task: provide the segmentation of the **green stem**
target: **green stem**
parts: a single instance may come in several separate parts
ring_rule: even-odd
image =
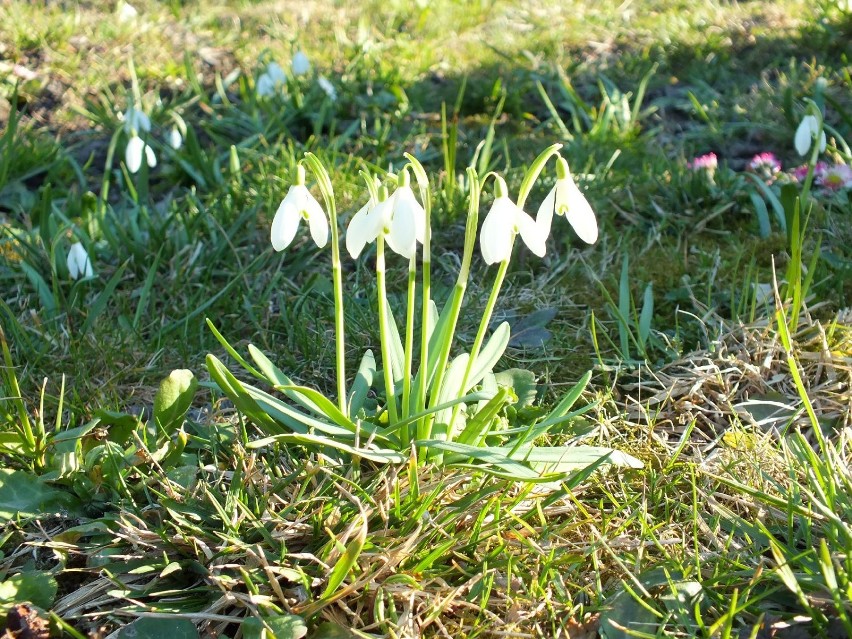
[[[385,273],[384,239],[381,233],[377,239],[376,274],[378,293],[378,306],[380,337],[382,357],[382,365],[384,377],[386,394],[386,406],[389,416],[389,424],[393,425],[398,420],[393,379],[390,337],[386,304],[387,304]]]
[[[409,262],[407,296],[406,329],[403,380],[401,414],[403,419],[407,418],[410,412],[409,400],[410,402],[414,333],[414,329],[416,282],[416,257],[412,257]],[[403,434],[403,439],[407,439],[407,434]]]
[[[507,259],[500,263],[491,293],[487,302],[479,328],[473,344],[463,378],[459,394],[464,395],[468,381],[486,334],[496,303],[498,297],[507,272],[510,259]],[[462,404],[459,404],[454,407],[448,430],[448,440],[450,440],[452,435],[452,426],[456,419]]]

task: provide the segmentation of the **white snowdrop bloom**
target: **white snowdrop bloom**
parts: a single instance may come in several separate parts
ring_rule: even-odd
[[[172,127],[169,133],[168,144],[175,150],[180,149],[183,143],[183,139],[180,132],[176,127]]]
[[[127,143],[125,154],[125,160],[128,170],[134,174],[138,172],[142,165],[142,158],[144,153],[148,166],[151,168],[155,167],[157,163],[156,157],[152,148],[146,144],[142,139],[134,135]]]
[[[284,250],[293,241],[301,219],[307,220],[313,241],[321,248],[325,246],[328,240],[329,224],[325,213],[320,205],[305,186],[305,170],[300,164],[297,170],[297,177],[296,184],[292,185],[276,211],[271,228],[271,240],[274,250],[279,251]]]
[[[265,97],[270,96],[278,92],[279,88],[286,84],[287,77],[282,68],[278,63],[273,61],[268,64],[266,70],[258,77],[256,87],[256,92],[258,96]]]
[[[545,237],[549,235],[553,214],[564,216],[577,234],[584,242],[591,244],[595,243],[598,237],[598,228],[595,214],[585,197],[573,181],[567,162],[560,156],[557,161],[557,181],[540,206],[536,218],[536,223],[543,230]]]
[[[293,57],[291,65],[291,69],[294,75],[303,75],[308,73],[311,67],[309,59],[304,52],[300,50]]]
[[[151,128],[151,123],[150,119],[142,110],[138,109],[132,104],[123,115],[124,125],[124,129],[126,133],[131,134],[135,131],[137,134],[143,132],[150,132]]]
[[[381,230],[381,216],[368,217],[372,210],[380,203],[371,195],[367,203],[358,210],[350,221],[345,238],[346,247],[353,259],[357,259],[365,246],[376,239]]]
[[[325,77],[322,76],[317,79],[317,83],[331,101],[337,101],[337,91],[333,84]]]
[[[116,12],[120,23],[125,23],[134,20],[138,15],[137,9],[130,4],[124,1],[119,1]]]
[[[514,238],[518,233],[533,253],[540,257],[544,256],[546,249],[547,230],[538,224],[509,198],[506,184],[502,177],[497,176],[495,180],[495,199],[483,223],[480,234],[480,246],[483,258],[488,265],[508,260],[511,255]]]
[[[818,117],[812,115],[805,115],[795,133],[794,142],[795,147],[798,153],[803,156],[807,155],[811,148],[812,143],[820,129]],[[820,137],[820,153],[826,150],[826,135],[823,130]]]
[[[70,277],[75,280],[81,277],[86,278],[94,277],[94,273],[88,253],[80,242],[76,242],[71,247],[68,253],[67,260],[67,265]]]

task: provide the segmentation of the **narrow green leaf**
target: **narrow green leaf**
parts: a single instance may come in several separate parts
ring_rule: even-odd
[[[467,388],[461,390],[464,392],[469,391],[472,387],[481,382],[486,373],[491,372],[494,366],[498,363],[509,343],[511,335],[510,326],[508,322],[502,322],[492,334],[487,342],[482,348],[471,371],[471,374],[467,382]]]
[[[652,285],[650,282],[645,289],[643,297],[643,305],[640,314],[638,328],[638,338],[640,345],[643,349],[643,356],[647,356],[645,352],[645,346],[650,333],[651,324],[653,317],[654,305],[653,290]]]
[[[362,357],[360,365],[350,391],[348,403],[348,411],[351,418],[354,418],[361,409],[372,386],[376,375],[376,362],[372,350],[367,350]]]

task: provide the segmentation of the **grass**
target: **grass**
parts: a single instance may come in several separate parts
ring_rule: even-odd
[[[367,2],[356,8],[320,2],[139,3],[137,19],[121,23],[105,5],[10,3],[0,24],[0,119],[0,326],[5,364],[0,379],[0,609],[22,603],[29,628],[48,622],[57,636],[154,636],[301,637],[376,636],[779,636],[784,622],[811,637],[852,635],[852,443],[849,424],[850,292],[849,192],[817,188],[797,227],[779,181],[767,193],[743,173],[753,154],[772,150],[787,170],[802,163],[791,143],[808,98],[825,106],[832,163],[852,161],[842,143],[852,132],[852,82],[848,72],[850,17],[832,3],[622,3]],[[502,173],[515,194],[537,152],[560,140],[572,172],[599,216],[600,240],[582,247],[558,218],[544,260],[522,249],[511,264],[495,317],[509,319],[514,337],[497,369],[530,368],[541,404],[505,408],[505,423],[539,419],[591,368],[592,380],[579,403],[589,409],[539,444],[581,443],[617,448],[644,461],[643,469],[592,469],[544,485],[509,481],[467,469],[421,464],[336,464],[330,451],[276,443],[258,448],[258,428],[208,379],[206,354],[229,360],[204,320],[209,317],[239,352],[254,343],[298,384],[335,391],[334,306],[327,256],[304,239],[279,254],[269,249],[269,225],[307,150],[328,167],[344,224],[365,199],[360,170],[398,169],[410,151],[427,167],[435,200],[432,287],[438,301],[450,295],[463,248],[468,164]],[[366,347],[379,353],[371,254],[358,261],[344,259],[347,366],[353,371]],[[151,118],[157,166],[127,173],[121,115],[134,99]],[[458,344],[469,350],[494,277],[477,256],[461,314]],[[312,73],[288,81],[287,94],[263,100],[254,92],[258,77],[274,59],[285,69],[297,49],[309,54]],[[173,421],[162,407],[161,381],[175,369],[190,369],[200,381]],[[82,241],[92,258],[95,280],[70,281],[64,259],[72,241]],[[394,311],[404,308],[405,268],[391,260],[387,282]],[[713,178],[687,168],[687,160],[712,150],[720,159]],[[529,199],[538,203],[553,184],[548,171]],[[315,79],[330,79],[338,98],[330,101]],[[178,151],[165,142],[174,126],[185,141]]]

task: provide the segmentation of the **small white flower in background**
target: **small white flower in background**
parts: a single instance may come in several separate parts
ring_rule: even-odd
[[[520,234],[524,242],[533,253],[542,258],[546,252],[546,239],[549,230],[538,224],[509,198],[506,184],[502,177],[498,176],[495,179],[495,199],[483,223],[480,234],[480,246],[483,258],[487,265],[505,261],[510,258],[515,235]]]
[[[122,0],[118,4],[116,10],[119,22],[128,22],[134,20],[138,16],[138,12],[134,6]]]
[[[301,220],[305,219],[308,224],[312,238],[319,248],[324,247],[328,241],[329,225],[326,215],[321,206],[311,194],[305,185],[305,172],[302,166],[298,164],[296,184],[292,185],[276,211],[271,228],[271,240],[274,250],[279,251],[284,250],[293,240]]]
[[[130,134],[142,132],[150,132],[151,128],[151,122],[149,117],[142,111],[131,105],[122,116],[124,123],[124,129],[126,133]]]
[[[156,157],[152,148],[146,144],[142,139],[134,134],[128,142],[125,153],[125,160],[128,170],[132,173],[137,173],[141,167],[143,153],[150,168],[156,167],[157,162]]]
[[[325,77],[322,76],[317,79],[317,83],[320,87],[323,90],[330,100],[335,101],[337,100],[337,93],[336,89],[332,83]]]
[[[303,75],[308,73],[311,67],[309,59],[304,52],[300,50],[293,57],[291,65],[291,68],[294,75]]]
[[[544,233],[545,237],[549,235],[553,214],[564,216],[577,234],[584,242],[591,244],[595,243],[598,237],[598,228],[595,214],[585,197],[573,181],[567,162],[560,156],[557,160],[557,181],[540,206],[536,218],[536,223]]]
[[[280,86],[286,84],[287,77],[280,65],[274,61],[269,63],[264,73],[258,77],[256,87],[256,92],[258,96],[265,97],[275,94]]]
[[[820,127],[818,118],[813,115],[805,115],[795,133],[794,142],[795,147],[798,153],[803,156],[807,155],[814,139],[819,132]],[[820,137],[819,145],[820,153],[826,150],[826,135],[823,130]]]
[[[68,253],[67,260],[67,265],[70,277],[75,280],[81,277],[85,278],[89,278],[94,276],[92,265],[88,254],[83,246],[81,242],[76,242],[71,247]]]
[[[183,143],[183,139],[180,132],[176,127],[172,127],[169,134],[168,142],[171,147],[175,150],[180,149]]]

